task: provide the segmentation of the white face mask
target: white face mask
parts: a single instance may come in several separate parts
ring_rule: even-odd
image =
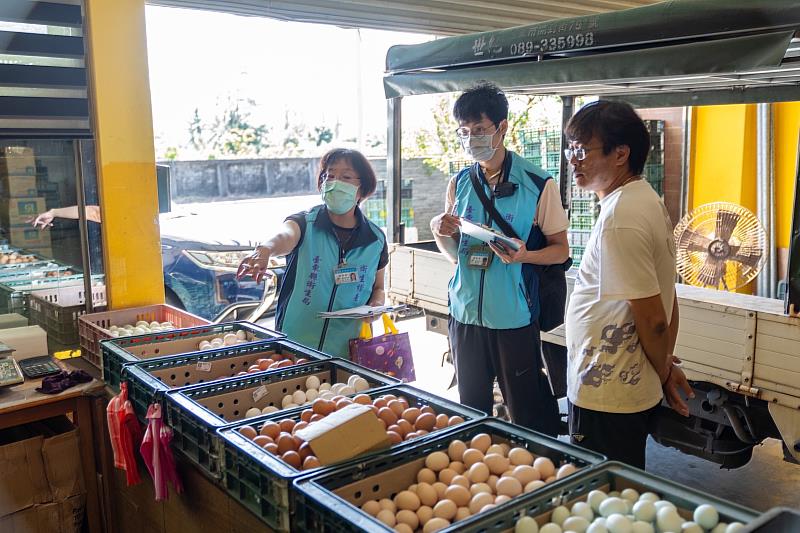
[[[477,136],[473,135],[461,139],[462,148],[467,156],[471,159],[478,162],[482,162],[490,160],[495,154],[498,148],[492,146],[492,142],[493,134],[488,134]]]

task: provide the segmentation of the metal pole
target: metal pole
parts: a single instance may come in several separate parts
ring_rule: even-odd
[[[682,218],[688,211],[689,199],[689,178],[691,171],[691,153],[692,131],[692,107],[684,106],[683,129],[682,158],[682,166],[683,170],[680,183],[680,204],[678,218]]]
[[[565,96],[561,98],[562,100],[562,125],[561,148],[561,153],[559,157],[560,164],[559,179],[559,186],[563,209],[570,210],[570,178],[568,168],[568,162],[563,162],[563,152],[567,147],[567,139],[563,134],[569,121],[574,114],[575,100],[573,96]]]
[[[770,172],[769,155],[770,131],[769,114],[769,104],[761,104],[757,105],[757,216],[761,222],[767,234],[766,252],[768,256],[765,270],[757,277],[757,296],[770,297],[771,291],[770,285],[771,271],[771,262],[770,258],[773,254],[773,246],[770,210],[770,185],[769,180]]]
[[[87,313],[92,313],[94,309],[93,307],[90,254],[88,238],[88,232],[86,216],[86,205],[83,170],[83,160],[81,150],[82,140],[73,141],[73,146],[76,180],[76,187],[78,211],[78,219],[81,247],[81,254],[83,266],[83,275],[85,299],[85,308]]]
[[[402,157],[401,152],[401,98],[387,99],[388,112],[386,183],[387,231],[389,242],[404,244],[404,228],[401,222]]]
[[[769,231],[768,236],[770,248],[770,252],[767,258],[769,273],[769,286],[768,297],[773,298],[777,298],[778,271],[776,231],[775,217],[776,207],[775,201],[776,197],[775,192],[775,157],[774,134],[774,112],[772,104],[768,104],[768,140],[769,144],[768,159],[768,175],[769,195],[767,199],[769,211]]]

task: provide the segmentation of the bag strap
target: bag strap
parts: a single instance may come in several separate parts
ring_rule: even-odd
[[[511,226],[499,213],[487,196],[484,188],[478,177],[478,168],[479,164],[475,163],[470,169],[470,179],[477,196],[483,206],[485,211],[489,214],[491,220],[493,220],[505,235],[512,238],[519,239],[518,235]]]
[[[384,313],[382,316],[383,325],[384,325],[385,334],[398,334],[398,330],[388,314]]]
[[[362,321],[359,337],[359,339],[365,340],[369,340],[373,338],[371,324]]]

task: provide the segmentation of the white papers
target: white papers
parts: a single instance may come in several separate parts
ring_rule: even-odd
[[[381,306],[373,306],[363,305],[357,307],[329,312],[321,312],[317,314],[318,317],[323,318],[339,318],[354,319],[367,318],[373,316],[379,316],[384,313],[394,312],[406,308],[402,305],[396,306],[387,305]]]
[[[460,222],[460,228],[463,233],[486,243],[490,243],[499,241],[503,244],[515,250],[519,250],[520,246],[517,242],[494,229],[484,225],[474,223],[461,217]]]

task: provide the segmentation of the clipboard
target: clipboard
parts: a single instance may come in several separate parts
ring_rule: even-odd
[[[487,244],[500,241],[505,246],[517,251],[520,247],[517,242],[503,234],[493,228],[481,224],[477,224],[468,220],[460,218],[460,228],[461,232],[481,241]]]

